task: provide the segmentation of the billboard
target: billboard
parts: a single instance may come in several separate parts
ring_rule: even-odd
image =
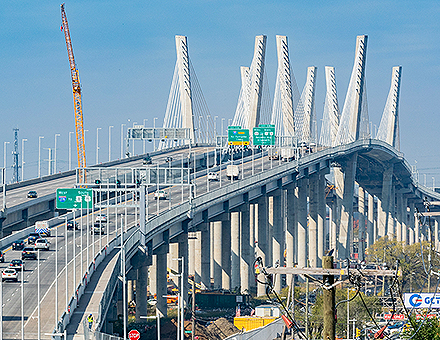
[[[411,309],[416,308],[425,308],[440,309],[440,293],[404,293],[404,306]]]

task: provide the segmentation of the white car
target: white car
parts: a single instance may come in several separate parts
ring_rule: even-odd
[[[209,172],[208,175],[208,180],[211,181],[217,181],[219,180],[219,176],[218,173],[213,172]]]
[[[16,270],[14,269],[6,268],[8,269],[4,269],[2,273],[2,281],[8,280],[17,281],[18,279],[18,275]]]
[[[45,251],[49,250],[50,244],[51,243],[47,240],[43,238],[36,240],[35,244],[35,248],[36,250],[40,249],[47,250]]]
[[[159,199],[159,200],[163,199],[167,199],[168,195],[168,193],[164,190],[157,190],[156,192],[155,190],[154,196],[156,200]]]
[[[98,214],[97,216],[96,214],[95,221],[96,222],[107,222],[107,216],[104,214]]]

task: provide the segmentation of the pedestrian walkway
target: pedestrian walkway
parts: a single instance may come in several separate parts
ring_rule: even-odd
[[[98,310],[101,299],[114,268],[118,259],[118,250],[114,249],[98,266],[92,276],[86,288],[84,293],[80,299],[79,303],[72,316],[69,324],[67,327],[67,340],[84,340],[84,331],[83,322],[91,313],[95,321],[98,320]],[[95,323],[92,328],[94,330]]]

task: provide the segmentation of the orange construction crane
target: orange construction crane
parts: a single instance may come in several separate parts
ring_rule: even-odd
[[[85,173],[80,169],[84,169],[86,166],[85,145],[84,140],[83,115],[82,111],[81,88],[79,77],[79,72],[76,68],[68,23],[63,3],[61,7],[62,24],[61,28],[64,32],[70,66],[71,72],[73,94],[75,121],[75,126],[77,145],[78,167],[80,168],[79,175],[79,183],[83,183],[85,180]]]

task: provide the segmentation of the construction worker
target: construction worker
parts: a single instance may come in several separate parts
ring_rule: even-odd
[[[91,331],[92,327],[94,321],[93,316],[91,313],[87,318],[87,320],[89,324],[89,328]]]

